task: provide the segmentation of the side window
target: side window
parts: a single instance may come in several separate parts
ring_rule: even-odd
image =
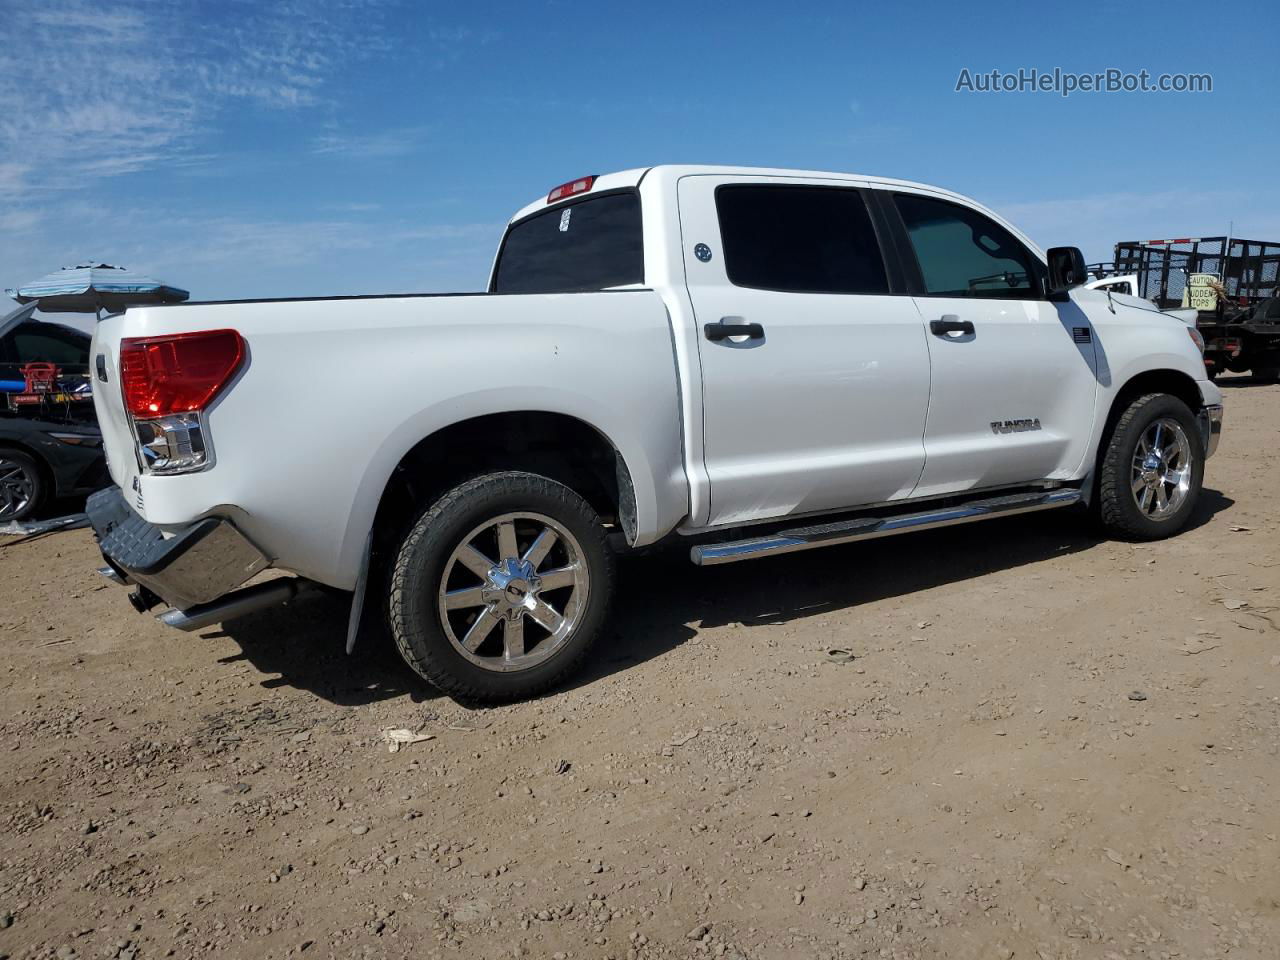
[[[884,294],[889,292],[884,263],[862,194],[853,189],[799,186],[745,185],[724,185],[716,191],[716,204],[727,275],[735,286],[791,292]]]
[[[1024,246],[1003,227],[972,209],[945,201],[912,194],[896,194],[895,201],[913,246],[927,294],[940,296],[985,298],[1032,299],[1040,297],[1038,264]]]
[[[12,333],[12,341],[18,364],[34,362],[51,362],[67,368],[87,366],[89,338],[81,340],[69,334],[64,334],[58,331],[26,330],[19,328]]]

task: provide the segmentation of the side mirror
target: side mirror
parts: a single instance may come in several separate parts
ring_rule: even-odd
[[[1083,253],[1077,247],[1055,247],[1049,249],[1047,253],[1048,285],[1048,298],[1054,301],[1066,301],[1068,290],[1084,283],[1087,277]]]

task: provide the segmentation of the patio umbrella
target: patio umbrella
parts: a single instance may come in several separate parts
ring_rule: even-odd
[[[37,302],[40,311],[94,313],[103,310],[114,312],[130,305],[178,303],[188,299],[189,292],[110,264],[82,264],[64,268],[16,289],[6,289],[6,293],[22,304]]]

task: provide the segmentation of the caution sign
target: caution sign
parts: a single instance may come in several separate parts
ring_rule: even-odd
[[[1218,293],[1210,284],[1211,281],[1215,283],[1219,282],[1216,275],[1204,273],[1189,274],[1186,293],[1183,305],[1204,312],[1211,312],[1217,309],[1218,301]]]

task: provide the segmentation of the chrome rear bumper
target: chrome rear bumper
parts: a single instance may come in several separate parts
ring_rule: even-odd
[[[146,588],[172,607],[183,610],[219,599],[270,565],[269,560],[226,519],[204,518],[169,537],[135,512],[116,487],[110,487],[91,496],[85,506],[104,557],[117,582],[134,583]]]

